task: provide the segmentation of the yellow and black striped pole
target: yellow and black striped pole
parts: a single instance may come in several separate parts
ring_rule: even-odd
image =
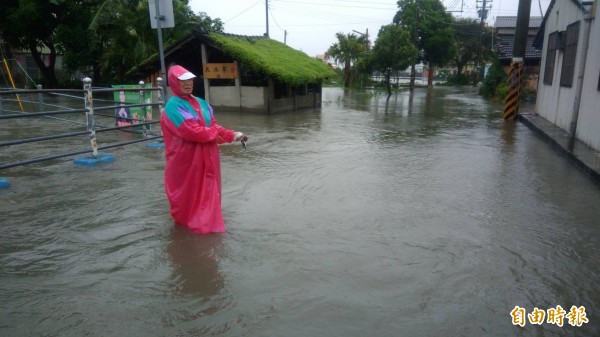
[[[521,83],[524,66],[523,59],[521,58],[513,58],[510,70],[508,81],[508,89],[504,109],[504,119],[508,120],[512,120],[516,118],[518,114],[519,106],[519,95],[521,91],[522,82]]]
[[[433,83],[434,74],[435,72],[435,68],[432,66],[430,66],[428,73],[428,87],[432,87]]]

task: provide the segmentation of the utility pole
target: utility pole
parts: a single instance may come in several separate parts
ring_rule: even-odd
[[[365,53],[367,53],[369,49],[368,31],[368,27],[366,30],[366,33],[364,33],[354,30],[352,31],[365,37],[365,42],[364,40],[365,46]],[[361,87],[363,87],[363,83],[362,78],[361,76]]]
[[[477,0],[478,14],[480,18],[480,42],[478,54],[478,65],[480,69],[480,78],[483,82],[484,73],[483,50],[483,41],[485,29],[485,21],[487,18],[488,12],[491,8],[491,2],[494,0]],[[481,8],[479,8],[479,3],[482,2]]]
[[[519,0],[519,2],[513,50],[513,57],[508,82],[508,91],[505,104],[504,119],[512,120],[517,117],[519,106],[519,94],[521,90],[522,83],[521,83],[524,66],[524,59],[526,51],[527,37],[528,34],[531,5],[531,0]]]
[[[419,17],[420,11],[418,5],[416,8],[416,21],[413,32],[413,41],[414,45],[418,47],[418,33]],[[414,61],[412,65],[411,64],[411,69],[409,85],[409,89],[411,92],[414,90],[416,74],[415,63]]]
[[[517,57],[522,62],[525,56],[529,24],[531,5],[531,0],[519,0],[519,5],[518,10],[516,27],[515,32],[515,37],[513,49],[513,62]]]
[[[172,0],[148,0],[151,27],[157,29],[160,62],[161,68],[160,76],[163,80],[162,83],[163,83],[162,87],[164,95],[165,98],[167,94],[166,87],[166,79],[167,75],[165,67],[164,54],[163,48],[162,33],[162,28],[172,28],[175,26],[173,10],[173,4]]]
[[[266,18],[266,33],[265,35],[268,39],[269,35],[269,21],[268,14],[269,16],[268,7],[268,0],[265,0]]]

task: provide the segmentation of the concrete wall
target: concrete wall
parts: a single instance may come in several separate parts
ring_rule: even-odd
[[[216,110],[229,111],[244,111],[265,112],[267,108],[265,104],[265,96],[266,88],[262,87],[240,87],[240,93],[235,86],[220,86],[218,87],[210,87],[210,103]]]
[[[565,51],[560,50],[556,52],[554,71],[552,85],[544,84],[545,68],[547,55],[546,51],[550,34],[556,31],[566,31],[568,25],[584,18],[584,12],[571,1],[556,1],[546,21],[542,59],[540,66],[539,84],[537,93],[536,112],[549,121],[568,132],[571,128],[571,123],[574,119],[574,110],[578,92],[578,77],[582,63],[582,55],[585,51],[584,35],[588,21],[581,21],[574,74],[572,87],[560,87],[560,79]],[[584,82],[581,88],[581,103],[579,107],[579,115],[577,126],[576,137],[595,149],[600,150],[600,110],[600,93],[597,89],[600,63],[600,30],[597,18],[591,21],[590,43],[583,75]]]
[[[275,99],[268,100],[268,87],[256,87],[242,86],[239,93],[235,86],[224,86],[220,87],[210,87],[210,98],[209,102],[215,110],[228,111],[268,112],[270,107],[271,113],[290,111],[307,108],[321,107],[321,97],[320,93],[312,93],[302,96],[297,96]]]
[[[294,110],[294,97],[285,97],[287,98],[273,99],[271,102],[271,113],[276,113]]]
[[[249,109],[253,110],[257,109],[266,110],[265,100],[266,92],[266,87],[258,87],[242,86],[241,89],[242,105],[244,108],[244,110]]]
[[[236,87],[234,86],[220,86],[216,87],[209,87],[209,103],[217,110],[223,110],[240,109],[240,96]]]

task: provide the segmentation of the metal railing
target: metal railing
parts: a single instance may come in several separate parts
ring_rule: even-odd
[[[150,125],[159,123],[159,120],[147,120],[147,116],[151,116],[154,108],[160,111],[163,106],[162,78],[157,78],[157,87],[146,87],[143,81],[138,82],[139,87],[121,88],[93,88],[89,78],[83,78],[83,90],[71,89],[43,89],[39,86],[33,90],[0,90],[0,123],[5,124],[0,129],[0,137],[3,129],[7,134],[10,127],[7,121],[36,118],[50,118],[69,123],[85,125],[85,129],[71,132],[61,132],[53,134],[6,140],[0,139],[0,155],[5,148],[72,137],[88,136],[89,147],[67,152],[57,153],[9,162],[0,162],[0,170],[50,160],[85,154],[90,154],[91,159],[98,157],[100,151],[125,145],[148,141],[161,139],[160,128],[157,134],[151,131]],[[96,120],[100,117],[106,117],[115,122],[117,115],[97,113],[103,111],[116,111],[121,108],[140,108],[145,118],[119,117],[120,119],[129,121],[128,125],[114,126],[103,125]],[[139,138],[127,141],[114,142],[98,147],[97,134],[111,131],[126,132],[140,135]],[[140,93],[140,104],[123,103],[115,104],[115,99],[108,99],[94,98],[94,95],[112,95],[116,92],[127,92],[132,91]],[[58,96],[78,99],[79,101],[83,98],[83,108],[67,107],[46,102],[44,98],[58,97]],[[58,116],[72,115],[84,117],[83,122]],[[36,95],[37,100],[23,100],[24,96],[31,98],[31,95]],[[25,107],[31,107],[30,111],[26,111]],[[27,153],[23,149],[19,154]],[[93,103],[99,103],[96,108]],[[75,102],[75,106],[82,103]],[[158,99],[154,100],[155,93]]]

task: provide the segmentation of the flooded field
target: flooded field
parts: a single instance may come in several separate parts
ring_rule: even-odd
[[[502,121],[502,107],[486,101],[475,93],[457,88],[418,89],[389,98],[373,93],[324,88],[322,109],[269,115],[215,112],[220,125],[245,132],[250,139],[245,150],[239,145],[222,145],[223,207],[228,233],[199,236],[173,225],[163,189],[164,150],[147,148],[143,142],[107,150],[117,161],[101,167],[81,167],[65,159],[0,170],[0,177],[8,178],[13,186],[0,192],[0,336],[510,336],[600,336],[600,259],[600,187],[521,123]],[[517,306],[528,311],[553,309],[559,305],[568,313],[572,306],[584,307],[589,321],[578,328],[565,321],[562,327],[552,323],[513,325],[511,311]],[[0,142],[41,130],[58,133],[73,130],[59,120],[38,119],[0,122]],[[0,148],[0,163],[87,143],[86,137],[63,144],[56,141]],[[112,135],[125,140],[136,135]]]

